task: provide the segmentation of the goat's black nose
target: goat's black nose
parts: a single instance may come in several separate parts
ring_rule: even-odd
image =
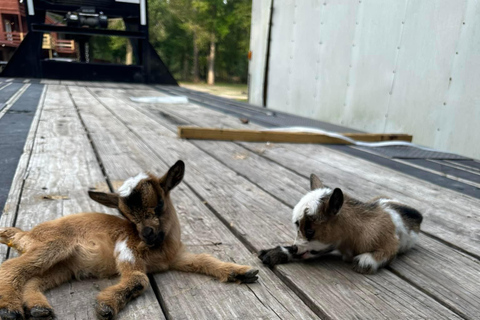
[[[154,237],[154,231],[153,229],[149,227],[144,227],[142,231],[142,235],[145,239],[150,240]]]

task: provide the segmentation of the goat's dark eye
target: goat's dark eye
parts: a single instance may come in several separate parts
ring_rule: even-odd
[[[158,216],[162,214],[163,210],[164,203],[162,199],[160,199],[156,207],[155,208],[155,214]]]
[[[296,220],[295,224],[298,228],[299,226],[299,222],[297,221]]]
[[[310,240],[312,237],[313,239],[314,233],[315,235],[315,230],[311,229],[305,229],[305,234],[306,238]]]

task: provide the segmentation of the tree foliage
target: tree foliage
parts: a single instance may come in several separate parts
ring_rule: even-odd
[[[205,79],[207,71],[207,58],[209,54],[211,40],[215,41],[215,74],[218,80],[229,81],[246,82],[248,71],[247,53],[249,48],[249,37],[251,13],[251,0],[149,0],[150,40],[176,78],[180,80],[192,80],[194,72],[194,41],[198,48],[198,65],[200,77]]]

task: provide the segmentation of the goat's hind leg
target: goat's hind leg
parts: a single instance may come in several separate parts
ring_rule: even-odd
[[[27,318],[33,320],[46,320],[55,319],[55,317],[53,309],[49,303],[43,292],[52,288],[56,287],[73,278],[73,272],[68,267],[61,263],[54,266],[49,270],[41,275],[30,279],[25,285],[23,293],[23,307]]]
[[[60,261],[64,260],[72,254],[73,247],[62,239],[58,239],[47,243],[36,243],[35,247],[30,248],[22,256],[5,261],[0,267],[0,316],[2,320],[11,319],[23,319],[22,295],[25,284],[32,278],[40,275],[48,270],[54,265]]]
[[[209,275],[215,277],[223,282],[250,283],[256,282],[258,278],[257,275],[259,271],[249,266],[235,264],[221,261],[208,254],[195,254],[187,252],[184,252],[179,254],[176,260],[172,263],[171,268],[180,271],[198,273]]]

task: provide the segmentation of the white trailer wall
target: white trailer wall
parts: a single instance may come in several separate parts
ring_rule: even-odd
[[[249,102],[256,105],[263,105],[263,93],[266,62],[266,56],[268,35],[270,20],[270,12],[272,0],[252,0],[252,6],[251,29],[256,31],[250,33],[250,47],[253,48],[252,53],[252,58],[249,63],[249,77],[248,81],[249,95]]]
[[[480,93],[480,0],[273,0],[273,7],[267,93],[267,107],[371,132],[398,132],[413,134],[415,143],[465,155],[480,158]],[[269,11],[262,10],[262,19],[257,10],[271,1],[253,0],[251,48],[253,53],[250,68],[250,102],[261,105],[265,73],[267,32],[264,20],[269,21]],[[253,20],[254,15],[256,21],[262,20],[261,30]]]

